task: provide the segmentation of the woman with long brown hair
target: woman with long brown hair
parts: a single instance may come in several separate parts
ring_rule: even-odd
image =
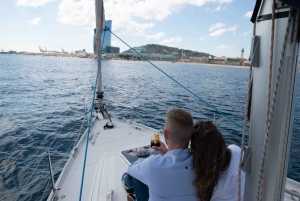
[[[212,121],[198,121],[194,127],[194,132],[191,139],[191,144],[190,148],[193,155],[193,167],[196,177],[193,184],[197,190],[197,197],[202,201],[216,200],[228,201],[233,201],[238,200],[238,174],[240,150],[239,146],[233,145],[226,147],[224,138]],[[243,197],[243,192],[245,180],[245,174],[242,172],[242,199]]]

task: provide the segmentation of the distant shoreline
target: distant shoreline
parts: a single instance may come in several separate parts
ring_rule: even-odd
[[[96,59],[97,57],[97,55],[93,54],[81,54],[57,53],[41,53],[19,52],[20,53],[15,53],[11,55],[22,55],[35,56],[39,56],[62,57],[83,58]],[[241,66],[222,64],[204,63],[186,62],[175,62],[175,64],[182,64],[199,65],[217,67],[222,67],[239,68],[250,68],[247,66]],[[152,62],[158,62],[169,63],[173,63],[169,61],[164,61],[150,60]],[[112,60],[133,61],[135,60],[116,59],[108,59],[106,60]],[[8,54],[12,54],[10,53],[5,53]],[[1,51],[0,53],[1,55]]]
[[[198,65],[208,66],[217,67],[223,67],[238,68],[244,68],[248,69],[250,67],[248,66],[238,66],[232,65],[220,64],[204,63],[187,62],[186,62],[175,62],[176,65],[176,63],[179,64],[183,64]],[[150,60],[153,62],[159,62],[170,63],[172,62],[166,61],[154,61]]]

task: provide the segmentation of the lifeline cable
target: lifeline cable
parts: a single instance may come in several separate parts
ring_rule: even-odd
[[[252,76],[252,67],[251,65],[249,70],[248,85],[247,95],[246,106],[244,118],[243,131],[241,146],[240,159],[239,163],[238,180],[238,201],[242,200],[241,199],[241,169],[242,161],[243,157],[242,157],[244,146],[245,139],[246,133],[246,127],[248,111],[249,111],[250,95],[251,84]],[[253,35],[255,35],[256,27],[255,23],[254,22],[253,31]]]

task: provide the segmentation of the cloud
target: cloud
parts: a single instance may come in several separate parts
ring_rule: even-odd
[[[253,11],[251,11],[247,12],[244,16],[246,18],[251,18],[252,16]]]
[[[216,48],[222,51],[225,50],[233,49],[234,47],[223,45],[219,45],[221,46],[217,46]]]
[[[214,10],[216,11],[220,11],[221,9],[221,4]]]
[[[94,1],[88,0],[82,0],[78,1],[72,0],[62,0],[58,7],[57,20],[60,23],[65,24],[80,25],[91,24],[95,24],[95,8]]]
[[[210,33],[211,32],[216,29],[226,26],[226,24],[222,23],[217,23],[212,25],[211,25],[209,29]]]
[[[243,36],[245,36],[249,35],[252,31],[252,29],[251,29],[248,31],[243,33]]]
[[[46,3],[54,1],[55,0],[17,0],[17,1],[16,5],[19,6],[29,6],[36,7],[44,5]]]
[[[94,36],[94,25],[93,27],[89,27],[81,28],[87,32],[86,34],[81,37],[86,38],[93,38]]]
[[[159,32],[161,33],[158,33],[154,35],[145,35],[146,39],[149,40],[153,39],[158,40],[166,34],[163,32]]]
[[[173,38],[163,40],[161,43],[162,44],[168,46],[174,46],[183,40],[182,39],[181,37],[171,37]]]
[[[136,0],[106,0],[104,3],[105,13],[106,19],[113,20],[112,29],[113,32],[119,35],[125,34],[141,36],[148,38],[152,36],[146,34],[146,30],[154,26],[156,21],[163,21],[174,12],[178,12],[188,5],[201,6],[207,3],[212,2],[222,4],[230,4],[233,0],[158,0],[142,0],[144,1]],[[95,9],[94,0],[62,0],[58,7],[57,20],[58,22],[66,24],[79,25],[95,24]],[[142,18],[143,22],[137,21],[137,20]],[[41,0],[44,1],[53,1],[51,0]]]
[[[31,20],[29,20],[29,23],[33,24],[34,25],[35,25],[42,21],[41,18],[37,17]]]
[[[104,5],[106,13],[106,18],[113,20],[113,31],[118,34],[142,35],[146,36],[145,31],[155,25],[153,21],[162,21],[164,20],[173,13],[179,12],[181,10],[187,5],[202,6],[209,2],[213,2],[221,4],[230,3],[234,0],[162,0],[142,0],[144,1],[136,0],[126,0],[128,1],[120,0],[107,0]],[[151,22],[139,23],[135,20],[138,18],[145,20],[151,20]]]
[[[238,25],[236,25],[226,28],[221,28],[219,27],[212,29],[212,27],[208,30],[211,32],[212,32],[212,33],[209,34],[210,37],[219,37],[223,35],[227,32],[235,32],[237,28]],[[215,31],[214,32],[211,31],[216,30],[214,29],[218,29]],[[222,23],[222,27],[224,27],[223,25]]]
[[[205,37],[202,37],[198,39],[201,41],[205,40]]]

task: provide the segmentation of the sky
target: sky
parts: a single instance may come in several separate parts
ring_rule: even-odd
[[[112,31],[132,47],[136,47],[148,44],[158,44],[203,52],[218,56],[241,57],[241,48],[245,48],[244,57],[248,58],[250,50],[253,25],[250,20],[256,0],[243,1],[239,0],[104,0],[105,18],[112,21]],[[0,0],[0,51],[6,51],[13,50],[18,51],[39,52],[39,46],[52,50],[61,51],[61,47],[67,52],[84,49],[88,52],[93,52],[93,30],[95,26],[95,0]],[[130,49],[112,35],[112,46],[120,47],[121,51]]]

